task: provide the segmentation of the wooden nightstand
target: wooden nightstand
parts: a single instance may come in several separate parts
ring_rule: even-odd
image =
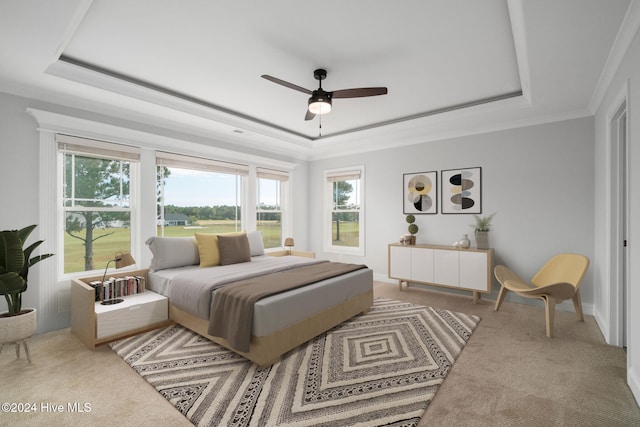
[[[291,250],[293,251],[285,250],[281,250],[277,251],[267,252],[266,255],[278,257],[291,255],[294,256],[299,256],[304,257],[315,258],[315,252],[303,251]]]
[[[88,348],[94,349],[98,346],[123,338],[143,332],[172,324],[168,319],[168,299],[161,295],[147,290],[143,293],[122,297],[124,301],[118,304],[108,305],[103,305],[95,301],[95,289],[89,285],[92,281],[101,280],[103,276],[95,276],[71,280],[71,329]],[[110,274],[106,277],[144,276],[146,280],[147,269],[143,269],[114,274]]]

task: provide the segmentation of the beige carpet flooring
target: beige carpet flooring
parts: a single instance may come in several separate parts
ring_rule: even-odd
[[[475,306],[469,297],[443,292],[410,289],[399,292],[396,285],[376,282],[374,290],[376,296],[400,300],[478,315],[482,320],[424,415],[419,426],[595,426],[640,426],[640,410],[626,383],[626,355],[622,349],[606,345],[593,318],[587,315],[584,323],[578,322],[573,312],[557,312],[555,338],[546,339],[543,308],[505,302],[499,312],[493,312],[494,301],[482,299]],[[0,412],[0,426],[189,426],[189,422],[111,350],[106,346],[94,351],[87,350],[68,329],[32,337],[30,344],[32,364],[28,364],[24,356],[16,360],[13,346],[5,346],[0,357],[0,403],[15,403],[11,409],[21,409],[22,413]]]

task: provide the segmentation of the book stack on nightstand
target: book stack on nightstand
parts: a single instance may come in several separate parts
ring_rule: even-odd
[[[103,282],[100,280],[94,280],[88,284],[96,290],[96,301],[110,300],[116,298],[133,295],[145,292],[145,276],[138,276],[128,275],[124,277],[115,277],[111,276]]]
[[[102,276],[75,279],[71,280],[71,329],[87,347],[93,349],[98,346],[132,335],[157,328],[170,325],[168,318],[168,299],[164,296],[145,289],[144,284],[148,270],[144,269],[111,275],[102,287]],[[100,289],[104,289],[103,299],[121,297],[122,303],[102,305],[97,294]]]

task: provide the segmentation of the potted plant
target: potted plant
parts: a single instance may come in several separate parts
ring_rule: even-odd
[[[476,222],[473,226],[475,229],[476,247],[479,249],[489,249],[489,238],[488,233],[491,229],[491,222],[496,213],[490,214],[492,215],[482,217],[478,215],[474,215]]]
[[[409,242],[410,245],[415,245],[416,243],[416,238],[415,233],[416,235],[419,229],[419,228],[417,224],[415,224],[415,216],[411,214],[410,214],[406,216],[406,222],[409,224],[408,229],[409,233],[411,234]]]
[[[19,230],[4,230],[0,232],[0,295],[4,295],[8,305],[8,312],[0,313],[0,345],[14,342],[18,344],[33,335],[36,329],[36,308],[30,308],[22,309],[22,293],[27,290],[29,268],[35,264],[53,255],[47,254],[31,257],[32,252],[44,241],[37,241],[25,248],[25,241],[37,225],[32,225]]]

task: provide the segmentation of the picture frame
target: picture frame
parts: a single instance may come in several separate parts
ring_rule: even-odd
[[[473,167],[471,168],[466,168],[446,170],[441,170],[441,208],[443,214],[478,214],[482,213],[482,167]]]
[[[403,174],[403,214],[438,214],[438,186],[437,180],[438,176],[437,171],[432,171],[428,172],[408,173]]]

